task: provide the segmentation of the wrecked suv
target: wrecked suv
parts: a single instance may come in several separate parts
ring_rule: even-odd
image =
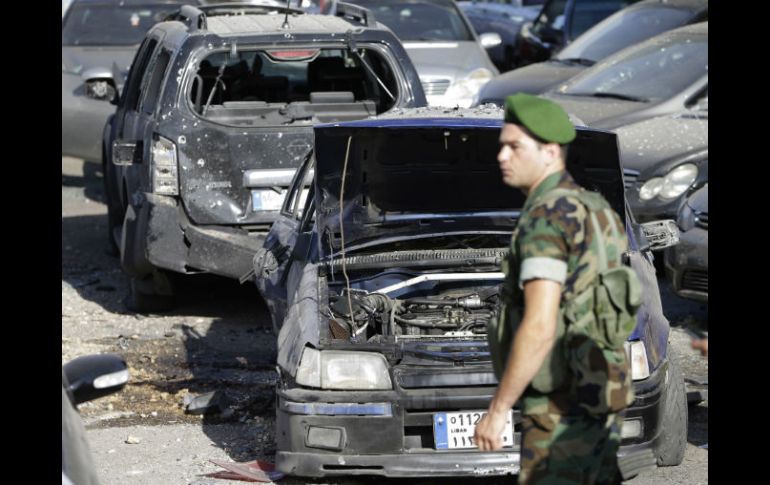
[[[110,241],[120,254],[122,266],[131,279],[129,306],[136,311],[161,310],[172,304],[171,274],[207,272],[233,278],[242,278],[252,270],[252,259],[277,215],[291,177],[312,148],[314,123],[361,119],[397,108],[426,105],[417,73],[398,39],[386,27],[371,20],[367,11],[348,4],[335,16],[310,15],[293,8],[220,4],[203,7],[184,6],[170,19],[150,29],[134,60],[116,112],[104,129],[103,147]]]
[[[299,168],[280,213],[255,261],[256,284],[268,304],[277,331],[278,369],[276,435],[276,465],[282,472],[303,476],[355,475],[416,476],[502,475],[519,473],[520,423],[519,407],[514,407],[502,451],[480,453],[471,441],[475,425],[487,409],[496,385],[486,338],[486,322],[498,310],[503,273],[500,268],[525,197],[502,183],[496,158],[503,111],[497,108],[444,112],[429,108],[393,113],[368,120],[315,126],[315,153]],[[626,209],[616,134],[581,127],[571,146],[567,166],[578,184],[600,191],[625,219],[631,247],[625,259],[639,274],[644,290],[637,326],[626,344],[637,399],[626,413],[618,462],[626,478],[654,465],[680,464],[686,444],[687,406],[683,377],[667,343],[670,325],[662,313],[659,290],[649,252],[648,229],[638,225]]]

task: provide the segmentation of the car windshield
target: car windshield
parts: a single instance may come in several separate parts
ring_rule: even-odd
[[[693,14],[687,10],[671,8],[664,5],[656,5],[650,7],[618,12],[584,33],[557,55],[557,59],[565,60],[570,59],[586,59],[596,62],[626,47],[683,24]]]
[[[177,9],[178,5],[169,4],[157,5],[140,5],[122,6],[98,4],[74,4],[70,8],[66,16],[63,20],[62,31],[62,46],[90,46],[135,45],[141,42],[146,32],[156,23],[163,20],[167,15]]]
[[[474,40],[470,30],[465,22],[461,17],[455,4],[450,0],[402,0],[383,2],[379,0],[356,0],[354,3],[373,11],[376,19],[390,28],[403,41],[470,41]]]
[[[641,44],[638,48],[633,48],[613,57],[606,61],[589,69],[558,91],[564,94],[582,96],[603,96],[644,100],[653,100],[666,99],[680,92],[708,73],[708,40],[705,36],[672,35],[654,42]]]

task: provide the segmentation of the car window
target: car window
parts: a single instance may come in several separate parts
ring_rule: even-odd
[[[178,8],[178,5],[171,4],[159,5],[123,5],[115,3],[96,4],[86,3],[76,3],[70,7],[63,21],[62,28],[62,45],[80,46],[99,45],[134,45],[140,43],[148,30],[156,23],[163,20],[166,16]]]
[[[708,40],[699,36],[677,35],[633,49],[591,68],[559,91],[565,94],[582,95],[611,94],[652,100],[665,99],[683,90],[708,73]]]
[[[384,2],[380,0],[357,0],[353,3],[371,10],[377,20],[387,26],[403,41],[474,41],[473,35],[459,13],[453,0],[400,0]]]
[[[143,94],[141,104],[141,111],[146,114],[150,115],[154,113],[159,101],[161,89],[161,84],[170,61],[171,53],[165,49],[162,48],[155,60],[154,65],[150,67],[149,73],[149,78],[143,89]]]
[[[663,4],[642,8],[637,8],[628,11],[624,10],[613,15],[587,31],[557,55],[557,59],[586,59],[594,61],[600,60],[624,48],[642,41],[663,32],[684,24],[692,14],[688,10],[672,8]]]
[[[569,40],[574,39],[599,22],[633,2],[626,0],[583,0],[576,3],[570,20],[569,33]]]
[[[543,29],[552,28],[550,29],[562,30],[564,26],[565,11],[567,0],[553,0],[547,3],[533,24],[532,31],[537,34],[541,33]]]
[[[291,183],[280,212],[284,215],[299,220],[302,216],[302,209],[306,204],[309,190],[309,186],[312,182],[314,173],[313,169],[315,161],[314,156],[310,155],[297,171]]]
[[[156,38],[147,38],[138,51],[130,70],[127,82],[121,102],[125,109],[133,111],[137,109],[139,99],[141,83],[145,73],[145,70],[153,52],[157,46],[158,42]]]
[[[394,106],[399,96],[399,84],[394,64],[387,59],[380,48],[360,48],[357,55],[347,49],[331,48],[251,49],[239,47],[237,55],[231,56],[229,51],[213,52],[200,62],[189,92],[189,98],[195,112],[207,119],[228,125],[277,125],[360,119],[387,111]]]

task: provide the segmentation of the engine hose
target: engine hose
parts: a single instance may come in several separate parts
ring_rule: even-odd
[[[410,325],[423,328],[456,329],[457,325],[449,323],[438,323],[432,322],[428,320],[414,319],[405,319],[395,315],[395,320],[400,323],[407,325]]]

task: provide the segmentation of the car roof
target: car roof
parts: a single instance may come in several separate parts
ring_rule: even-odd
[[[207,18],[207,31],[222,36],[242,35],[260,33],[307,33],[318,32],[344,34],[351,29],[352,23],[340,17],[324,15],[303,14],[289,17],[289,29],[282,28],[285,15],[273,14],[262,15],[248,14],[246,15],[220,16],[211,16]]]

